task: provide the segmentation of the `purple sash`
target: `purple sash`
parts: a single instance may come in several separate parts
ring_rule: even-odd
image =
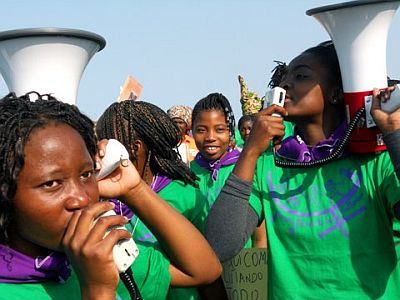
[[[69,277],[71,273],[70,265],[65,254],[58,252],[53,252],[45,257],[39,257],[33,258],[19,252],[4,245],[0,245],[0,283],[35,283],[47,281],[65,282]]]
[[[109,201],[113,202],[115,205],[114,211],[115,211],[117,215],[122,215],[126,217],[130,220],[131,220],[134,214],[130,208],[126,205],[117,199],[109,199]],[[172,179],[171,179],[164,175],[158,174],[157,173],[154,180],[151,185],[151,189],[155,192],[157,193],[160,191],[170,183],[172,182]]]
[[[203,168],[208,170],[212,172],[212,177],[213,181],[216,181],[217,179],[219,169],[223,166],[231,165],[236,163],[239,158],[240,154],[240,150],[234,149],[228,148],[228,149],[225,155],[224,155],[218,160],[212,162],[205,159],[200,153],[200,152],[196,155],[195,159],[198,164]]]
[[[282,158],[298,162],[308,162],[325,158],[329,156],[336,148],[345,135],[346,127],[347,127],[346,122],[343,122],[328,139],[321,141],[314,146],[307,146],[298,133],[295,128],[294,136],[289,137],[284,140],[276,154]]]

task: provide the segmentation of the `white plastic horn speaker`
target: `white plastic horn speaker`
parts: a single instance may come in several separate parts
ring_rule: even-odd
[[[365,153],[381,151],[386,149],[382,139],[382,135],[372,119],[369,112],[373,88],[387,88],[386,48],[388,33],[392,19],[400,3],[398,0],[368,0],[364,1],[355,1],[325,6],[309,10],[305,13],[316,18],[328,32],[335,46],[339,60],[343,84],[344,94],[348,118],[349,121],[361,107],[366,107],[365,122],[356,128],[350,139],[350,151],[357,153]]]
[[[81,77],[86,66],[93,55],[104,48],[106,43],[105,39],[99,35],[87,31],[59,28],[34,28],[30,29],[13,30],[0,32],[0,71],[10,91],[15,93],[20,96],[32,91],[38,92],[41,94],[51,94],[61,101],[72,104],[76,104],[76,97]]]

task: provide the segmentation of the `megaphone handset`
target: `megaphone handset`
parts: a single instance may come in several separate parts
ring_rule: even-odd
[[[264,108],[274,105],[277,105],[283,108],[285,99],[286,94],[286,90],[280,87],[274,87],[266,93],[265,98],[264,104]],[[281,117],[278,113],[273,113],[272,116]]]
[[[101,159],[101,168],[97,176],[97,180],[100,180],[106,177],[110,174],[117,168],[126,160],[129,160],[129,154],[123,145],[118,141],[114,139],[109,139],[105,149],[105,155]]]
[[[133,278],[132,271],[130,267],[133,263],[139,254],[139,250],[131,237],[129,240],[121,240],[113,247],[113,257],[121,278],[129,292],[132,299],[137,300],[142,299],[138,288]],[[129,160],[129,154],[123,145],[118,141],[114,139],[110,139],[107,143],[104,156],[101,159],[101,168],[97,176],[97,180],[100,180],[108,176],[127,160]],[[115,215],[115,211],[111,210],[98,217],[100,218]],[[115,228],[111,228],[107,231],[105,237],[112,229],[122,229],[126,230],[124,227],[120,226]],[[97,222],[98,218],[94,221]]]

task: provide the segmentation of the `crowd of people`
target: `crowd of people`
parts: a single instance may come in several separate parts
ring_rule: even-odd
[[[222,265],[242,250],[254,247],[268,249],[268,299],[400,299],[400,275],[393,231],[400,217],[400,109],[390,113],[382,111],[379,103],[389,101],[394,87],[374,91],[371,115],[382,132],[388,151],[366,154],[355,154],[345,149],[340,155],[317,166],[303,164],[329,157],[345,136],[347,125],[340,69],[334,45],[329,41],[303,51],[287,65],[279,64],[269,85],[286,89],[285,105],[262,108],[259,97],[249,92],[240,76],[243,112],[237,127],[229,100],[222,93],[212,93],[199,100],[193,108],[177,104],[166,112],[150,102],[129,100],[111,104],[95,123],[76,107],[47,95],[38,95],[39,99],[32,103],[28,94],[18,97],[12,92],[0,101],[0,299],[131,299],[132,293],[121,281],[113,259],[113,248],[120,240],[134,238],[140,253],[130,268],[141,299],[227,299],[221,277]],[[115,139],[125,146],[130,156],[114,172],[99,181],[96,177],[109,139]],[[295,168],[276,166],[276,160],[299,163]],[[109,209],[116,212],[115,216],[99,217]],[[116,229],[109,230],[123,225],[127,230]]]

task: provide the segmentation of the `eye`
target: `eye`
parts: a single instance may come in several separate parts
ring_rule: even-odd
[[[223,133],[228,129],[223,127],[219,127],[216,129],[217,133]]]
[[[53,189],[58,187],[61,183],[61,181],[59,180],[50,180],[46,182],[42,184],[41,183],[41,187],[43,187],[45,189]]]
[[[303,80],[308,78],[308,76],[302,73],[298,73],[295,75],[295,79],[298,80]]]
[[[196,132],[199,133],[204,133],[205,131],[205,129],[203,128],[196,128]]]
[[[81,174],[81,179],[85,180],[91,178],[94,172],[93,170],[88,170],[90,171],[87,171]]]

